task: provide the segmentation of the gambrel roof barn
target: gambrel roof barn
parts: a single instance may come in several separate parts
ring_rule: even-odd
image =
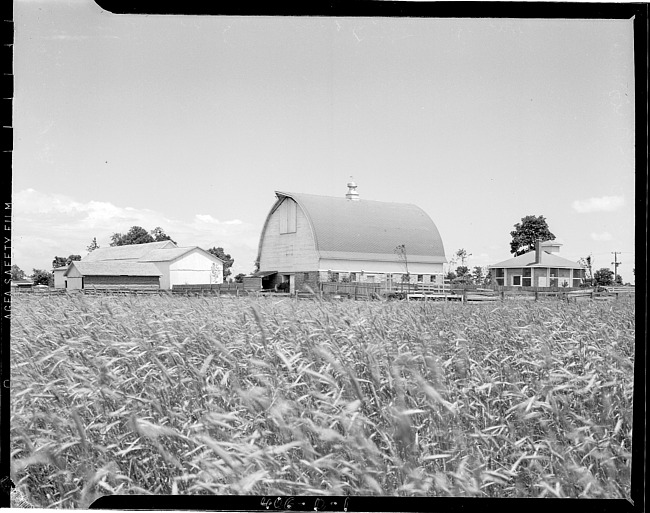
[[[436,226],[427,213],[417,205],[359,199],[355,183],[351,181],[346,197],[332,197],[309,194],[276,191],[276,200],[268,215],[263,228],[258,249],[259,275],[267,278],[277,273],[279,281],[291,281],[293,275],[297,286],[309,282],[310,286],[325,279],[325,274],[344,276],[351,281],[377,281],[408,273],[415,279],[442,275],[442,266],[446,261],[442,239]],[[403,247],[402,256],[395,250],[399,247]]]

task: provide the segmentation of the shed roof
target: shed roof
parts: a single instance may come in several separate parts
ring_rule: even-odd
[[[193,251],[197,251],[215,260],[223,262],[223,260],[209,252],[197,246],[193,246],[189,247],[179,247],[173,248],[155,249],[149,252],[137,261],[146,262],[166,262],[175,260]]]
[[[442,240],[437,228],[429,216],[418,205],[367,200],[352,201],[343,197],[332,197],[299,193],[276,192],[278,199],[271,212],[287,197],[295,200],[307,217],[311,226],[316,244],[316,249],[322,258],[341,259],[351,259],[392,260],[396,259],[395,249],[403,243],[408,262],[437,263],[446,262]]]
[[[90,262],[112,260],[139,260],[153,250],[165,248],[177,248],[176,244],[170,241],[151,242],[150,243],[107,247],[99,248],[91,252],[81,260],[85,262]]]
[[[162,274],[153,263],[143,262],[107,261],[89,262],[77,261],[71,263],[64,276],[67,276],[69,271],[74,267],[84,276],[161,276]]]
[[[578,269],[584,268],[581,264],[572,261],[546,251],[541,252],[541,263],[535,263],[535,251],[531,251],[522,255],[488,266],[491,268],[510,268],[533,267],[569,268]]]

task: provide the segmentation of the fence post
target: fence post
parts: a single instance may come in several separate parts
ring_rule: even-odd
[[[537,290],[534,293],[535,297],[535,301],[538,301],[539,293]]]

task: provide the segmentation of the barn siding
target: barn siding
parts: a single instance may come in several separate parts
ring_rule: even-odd
[[[169,264],[169,281],[171,286],[175,285],[196,284],[214,284],[223,282],[223,263],[220,261],[215,261],[200,251],[196,250]],[[213,271],[213,263],[215,267]]]
[[[260,270],[277,270],[281,273],[306,272],[313,271],[318,268],[318,258],[315,248],[315,243],[309,222],[301,208],[291,199],[287,198],[283,202],[293,202],[296,207],[296,231],[292,233],[281,233],[281,228],[285,230],[286,220],[282,221],[283,216],[294,207],[285,207],[277,208],[269,217],[262,239],[260,255]]]
[[[92,286],[113,285],[154,285],[158,288],[160,280],[158,276],[84,276],[84,288],[91,288]]]
[[[330,270],[341,272],[353,272],[360,273],[362,270],[365,273],[395,273],[404,274],[406,271],[405,264],[397,259],[395,255],[395,261],[383,261],[351,260],[321,259],[319,265],[319,270],[324,271]],[[436,274],[443,273],[443,263],[436,264],[408,263],[408,270],[411,275],[424,274]]]

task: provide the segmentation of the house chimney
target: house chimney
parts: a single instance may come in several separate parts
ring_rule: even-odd
[[[535,242],[535,264],[540,264],[541,262],[542,255],[541,244],[541,239],[537,238]]]
[[[351,178],[350,182],[347,183],[348,191],[345,197],[349,200],[355,201],[359,201],[359,195],[357,191],[356,190],[357,186],[352,177],[349,178]]]

